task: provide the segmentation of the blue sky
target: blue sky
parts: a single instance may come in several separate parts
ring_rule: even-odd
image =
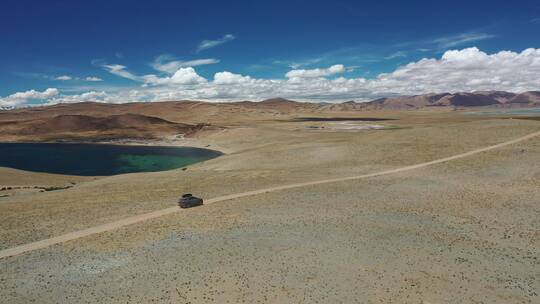
[[[7,105],[21,105],[51,102],[70,102],[91,99],[114,102],[139,100],[198,99],[218,100],[263,98],[275,95],[308,100],[364,100],[383,95],[416,93],[438,90],[509,89],[535,89],[536,78],[531,78],[538,70],[526,70],[519,83],[511,83],[509,74],[496,75],[490,79],[461,79],[455,70],[449,71],[462,85],[427,82],[413,90],[403,89],[409,85],[397,74],[385,83],[375,82],[384,73],[393,73],[411,63],[420,64],[423,58],[441,61],[429,67],[416,65],[412,71],[401,72],[410,75],[416,71],[423,74],[446,69],[453,65],[442,63],[445,52],[452,50],[470,50],[453,57],[462,60],[477,60],[462,67],[463,71],[475,66],[484,65],[478,74],[489,72],[488,66],[514,64],[517,71],[536,62],[537,52],[523,54],[524,50],[540,48],[540,1],[342,1],[155,1],[13,1],[2,1],[0,12],[1,42],[0,49],[0,101]],[[515,58],[510,61],[496,55],[502,51],[511,51]]]

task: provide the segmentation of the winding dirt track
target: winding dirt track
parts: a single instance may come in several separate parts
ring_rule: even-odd
[[[277,191],[307,186],[368,178],[373,177],[397,173],[425,167],[467,157],[472,155],[491,150],[510,145],[536,137],[540,135],[540,131],[525,136],[491,146],[473,150],[468,152],[427,162],[374,173],[347,177],[305,182],[267,188],[217,197],[205,201],[205,204],[211,204],[228,200],[251,196]],[[148,213],[130,217],[113,222],[93,227],[38,241],[0,251],[0,259],[19,255],[24,253],[41,249],[57,244],[116,229],[127,226],[184,210],[176,206]]]

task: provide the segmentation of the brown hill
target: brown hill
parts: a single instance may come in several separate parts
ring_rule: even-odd
[[[192,124],[206,123],[215,124],[234,123],[240,121],[262,120],[279,118],[281,116],[287,116],[292,113],[311,112],[317,109],[320,105],[312,103],[303,103],[292,101],[268,100],[261,102],[244,101],[240,102],[211,102],[189,101],[177,101],[142,103],[108,104],[92,102],[88,102],[16,109],[8,111],[0,111],[0,121],[12,121],[45,118],[62,115],[82,115],[98,117],[133,113],[148,116],[158,117],[173,122]]]
[[[299,102],[282,98],[271,98],[273,99],[268,99],[257,102],[247,101],[242,102],[238,102],[228,103],[231,105],[235,104],[245,106],[250,108],[254,110],[272,110],[280,114],[288,114],[302,112],[311,112],[316,110],[320,108],[320,104],[316,103],[304,102]]]
[[[51,132],[83,132],[100,131],[120,129],[135,129],[144,131],[150,128],[188,128],[187,124],[177,124],[158,118],[135,114],[122,114],[103,117],[95,117],[83,115],[61,115],[48,119],[35,120],[22,123],[27,126],[20,131],[30,134],[41,134]]]
[[[279,97],[275,98],[273,98],[260,101],[260,104],[265,104],[269,105],[270,104],[274,105],[285,104],[295,104],[299,102],[294,101]]]
[[[368,102],[318,103],[298,102],[282,98],[269,99],[258,102],[249,101],[235,102],[216,102],[180,101],[110,104],[87,102],[28,108],[0,111],[0,121],[22,121],[57,118],[47,122],[50,126],[50,130],[54,129],[53,124],[66,125],[73,124],[77,126],[89,125],[96,129],[100,126],[116,128],[121,124],[130,125],[128,121],[119,121],[123,119],[133,121],[132,127],[135,128],[139,125],[158,125],[164,122],[137,121],[132,114],[163,119],[168,122],[195,125],[199,124],[228,125],[260,120],[277,119],[287,119],[293,116],[308,115],[312,113],[337,112],[348,112],[372,110],[397,110],[427,108],[457,108],[482,106],[503,107],[540,107],[540,92],[533,91],[519,94],[497,91],[482,91],[484,92],[426,94],[411,96],[405,96],[382,98]],[[97,118],[108,117],[104,122],[89,118],[61,117],[70,115],[79,115]],[[110,117],[114,115],[128,115],[115,118]],[[47,129],[47,124],[41,127]]]
[[[171,122],[160,118],[147,116],[138,114],[127,114],[113,115],[100,117],[76,114],[78,115],[60,115],[52,117],[13,121],[0,121],[0,134],[4,137],[14,137],[21,139],[33,140],[38,139],[47,140],[73,138],[86,138],[90,137],[100,139],[131,138],[152,138],[165,135],[183,134],[189,136],[201,129],[204,125],[193,125]]]

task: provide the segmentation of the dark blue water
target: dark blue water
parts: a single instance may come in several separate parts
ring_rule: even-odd
[[[30,171],[71,175],[92,176],[106,176],[127,173],[164,171],[183,167],[192,164],[214,158],[222,154],[217,151],[199,148],[183,147],[128,146],[93,144],[31,143],[0,143],[0,166]]]

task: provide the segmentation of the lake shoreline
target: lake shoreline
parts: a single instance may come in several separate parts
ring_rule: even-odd
[[[161,139],[133,139],[125,138],[127,139],[103,140],[63,140],[43,141],[39,140],[35,141],[30,141],[26,140],[22,141],[13,140],[13,141],[6,140],[0,141],[0,144],[78,144],[99,145],[122,146],[138,146],[176,148],[180,147],[191,148],[196,148],[210,150],[221,153],[223,155],[229,154],[225,149],[209,144],[203,144],[195,140],[183,141],[185,140],[180,141],[177,139],[169,139],[165,138]]]

